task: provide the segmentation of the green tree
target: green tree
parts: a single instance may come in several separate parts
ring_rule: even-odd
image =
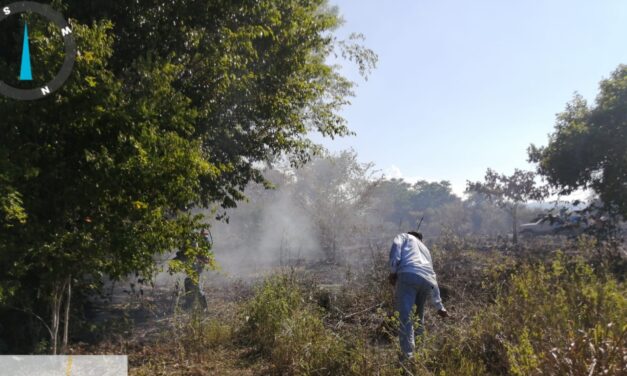
[[[411,214],[411,210],[410,201],[412,197],[412,191],[411,184],[401,179],[397,179],[393,178],[380,181],[373,194],[374,203],[373,214],[377,216],[382,221],[388,222],[395,225],[393,229],[402,228],[409,226],[416,221],[415,216]]]
[[[412,187],[414,194],[412,200],[412,205],[414,210],[423,210],[430,208],[438,207],[455,201],[459,201],[459,198],[453,194],[450,181],[430,182],[422,180],[415,183]]]
[[[436,182],[430,182],[423,180],[418,181],[413,184],[406,182],[402,179],[382,180],[375,190],[374,194],[376,210],[378,216],[383,216],[384,220],[395,224],[398,229],[406,231],[416,226],[423,215],[426,215],[424,225],[436,218],[428,218],[438,210],[429,210],[443,207],[444,205],[460,201],[460,199],[452,193],[450,182],[446,181]]]
[[[294,171],[295,181],[293,187],[295,196],[313,222],[321,248],[329,260],[338,261],[342,255],[338,252],[348,243],[352,245],[363,233],[366,227],[368,211],[370,207],[373,194],[379,182],[374,176],[373,163],[360,163],[357,159],[357,155],[353,150],[341,152],[337,155],[329,155],[317,158],[302,168]]]
[[[565,111],[558,115],[554,133],[550,136],[548,145],[544,147],[529,146],[529,160],[538,164],[538,172],[546,177],[550,184],[560,189],[564,195],[581,188],[591,188],[599,194],[607,209],[613,214],[627,218],[627,65],[620,65],[609,78],[601,81],[599,93],[594,106],[590,106],[581,96],[577,95],[566,107]]]
[[[506,232],[510,226],[508,214],[493,203],[489,198],[482,194],[475,192],[470,192],[463,204],[468,214],[469,225],[470,232],[477,234],[485,234],[494,235]]]
[[[520,208],[530,200],[540,200],[547,196],[549,190],[544,186],[537,186],[535,179],[536,175],[533,172],[516,169],[512,175],[499,174],[488,168],[483,182],[467,182],[466,192],[471,193],[476,193],[484,195],[490,200],[505,210],[510,214],[512,221],[513,241],[516,245],[518,241],[518,217]]]
[[[374,54],[351,41],[337,41],[331,32],[340,22],[337,12],[322,1],[156,1],[126,2],[66,0],[52,2],[70,17],[80,52],[73,76],[59,92],[39,102],[16,102],[0,97],[0,135],[0,264],[0,297],[3,311],[20,310],[42,322],[49,333],[51,351],[58,352],[59,331],[63,322],[63,345],[67,344],[72,289],[99,280],[104,273],[115,279],[135,272],[148,277],[155,271],[154,255],[182,247],[193,261],[195,255],[212,256],[208,246],[194,247],[207,220],[190,212],[190,207],[235,206],[248,182],[264,180],[256,164],[284,154],[294,155],[293,164],[303,163],[317,148],[306,138],[313,130],[332,137],[350,133],[344,121],[337,113],[351,94],[352,84],[338,73],[339,69],[326,63],[329,54],[344,52],[366,71],[374,62]],[[42,66],[56,64],[62,49],[52,27],[28,23],[32,30],[32,48]],[[193,266],[175,262],[172,267],[193,273]],[[1,64],[3,76],[17,67]],[[40,338],[35,329],[31,338]]]

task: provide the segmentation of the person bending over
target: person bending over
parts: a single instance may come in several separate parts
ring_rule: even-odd
[[[396,287],[395,296],[396,308],[399,313],[400,324],[399,339],[403,358],[408,359],[412,358],[415,345],[413,324],[410,317],[415,304],[417,308],[417,313],[419,320],[419,325],[416,335],[422,335],[424,331],[424,309],[427,298],[431,297],[432,302],[438,311],[440,317],[449,317],[448,313],[442,303],[430,252],[422,242],[422,234],[411,231],[406,233],[401,233],[395,237],[389,255],[389,263],[390,271],[389,282]]]

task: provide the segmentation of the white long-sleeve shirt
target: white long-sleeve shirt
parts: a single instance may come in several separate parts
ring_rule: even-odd
[[[396,236],[391,247],[389,258],[390,273],[411,273],[419,275],[433,286],[437,286],[436,274],[433,268],[432,259],[428,248],[418,239],[411,234],[403,233]]]
[[[403,233],[396,236],[391,247],[389,258],[389,262],[390,272],[398,274],[403,273],[410,273],[418,275],[427,281],[432,287],[432,302],[438,310],[444,309],[440,295],[439,286],[438,286],[435,272],[433,268],[432,259],[428,248],[418,239],[414,236],[406,233]]]

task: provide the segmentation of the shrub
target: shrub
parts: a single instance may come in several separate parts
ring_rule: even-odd
[[[320,309],[303,298],[304,292],[293,276],[279,275],[266,280],[246,307],[247,324],[242,333],[272,362],[276,375],[398,375],[398,370],[388,362],[390,354],[381,357],[381,353],[368,348],[363,341],[355,338],[347,341],[324,326]]]
[[[301,291],[293,276],[283,275],[276,275],[266,280],[258,290],[253,298],[244,309],[247,323],[245,330],[246,336],[257,346],[259,350],[267,354],[273,349],[276,337],[285,321],[293,315],[294,311],[298,310],[304,303]]]
[[[625,287],[609,275],[597,273],[581,259],[568,263],[563,255],[559,253],[548,268],[539,263],[523,265],[520,270],[511,276],[506,287],[484,314],[476,317],[470,328],[438,338],[431,338],[431,345],[426,346],[417,359],[440,375],[489,374],[531,375],[550,374],[585,375],[593,374],[622,375],[627,368],[627,352],[625,345],[627,326],[625,315],[627,304]]]
[[[176,347],[176,353],[179,359],[184,362],[188,362],[192,361],[200,363],[204,362],[208,357],[212,356],[211,350],[215,349],[220,346],[228,344],[232,337],[232,327],[214,318],[207,317],[201,310],[197,309],[188,315],[176,315],[172,326],[169,335]]]
[[[572,374],[588,374],[593,364],[597,367],[608,367],[603,370],[618,373],[617,364],[597,364],[600,360],[586,349],[579,349],[576,359],[567,359],[549,354],[569,348],[571,344],[580,342],[583,337],[596,338],[597,342],[591,347],[595,349],[602,343],[615,343],[618,347],[623,345],[615,342],[624,335],[625,325],[625,313],[627,309],[624,287],[618,285],[614,279],[606,275],[597,276],[589,265],[580,259],[573,263],[567,265],[561,253],[553,262],[548,271],[543,266],[527,267],[519,274],[513,277],[509,293],[498,302],[497,309],[507,325],[502,328],[506,338],[513,344],[507,347],[511,365],[526,355],[516,356],[518,350],[522,347],[533,347],[537,360],[538,364],[528,363],[527,372],[554,369],[556,361],[560,363],[565,361],[573,363]]]

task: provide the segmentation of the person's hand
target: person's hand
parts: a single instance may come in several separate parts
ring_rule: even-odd
[[[443,309],[442,309],[437,312],[439,316],[443,318],[450,317],[449,313],[448,312],[444,307]]]
[[[395,273],[390,273],[388,277],[388,280],[390,284],[394,286],[396,284],[397,280],[397,274]]]

